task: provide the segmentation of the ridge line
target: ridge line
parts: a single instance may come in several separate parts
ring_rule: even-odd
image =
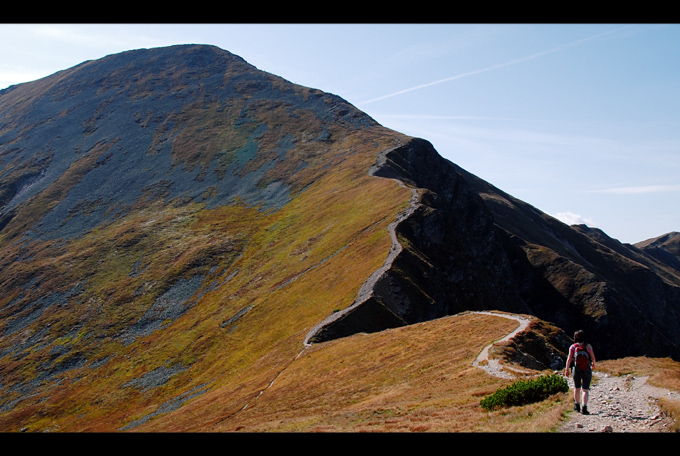
[[[373,296],[374,287],[379,278],[392,267],[392,264],[403,248],[396,235],[396,229],[399,224],[409,218],[416,210],[419,206],[419,196],[417,188],[406,186],[404,182],[397,178],[386,178],[397,182],[398,185],[404,188],[410,188],[412,194],[409,200],[409,206],[397,216],[395,220],[388,225],[388,231],[392,239],[392,243],[386,259],[382,266],[373,272],[369,277],[362,285],[353,303],[344,309],[338,311],[327,317],[311,329],[306,336],[303,342],[305,348],[313,345],[310,341],[321,329],[352,311]],[[382,151],[378,156],[378,162],[383,164],[386,160],[386,155],[390,152],[402,146],[401,145]],[[371,176],[384,178],[374,174],[375,168],[368,171]]]

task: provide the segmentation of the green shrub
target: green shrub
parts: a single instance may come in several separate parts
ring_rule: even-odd
[[[480,405],[487,410],[491,410],[496,408],[523,405],[541,401],[554,394],[562,392],[565,393],[569,391],[569,387],[566,380],[563,376],[555,374],[550,374],[536,379],[528,380],[521,380],[501,389],[486,397],[481,401]]]

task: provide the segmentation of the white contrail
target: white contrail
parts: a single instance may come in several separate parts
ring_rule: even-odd
[[[639,186],[621,187],[598,190],[594,192],[604,193],[625,194],[639,194],[648,193],[671,192],[680,191],[680,185],[648,185],[646,186]]]
[[[583,43],[600,37],[609,34],[631,27],[633,25],[627,25],[622,27],[585,38],[548,50],[536,53],[531,55],[481,69],[468,72],[427,83],[416,86],[362,102],[358,104],[359,106],[399,95],[446,82],[478,74],[491,71],[516,64],[533,59],[562,50],[571,47],[579,45]]]

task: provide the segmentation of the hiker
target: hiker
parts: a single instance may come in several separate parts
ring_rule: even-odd
[[[592,347],[587,341],[586,336],[584,331],[580,330],[575,332],[574,337],[574,344],[570,345],[568,358],[566,364],[565,375],[569,378],[573,367],[574,391],[574,410],[585,415],[589,414],[587,407],[589,396],[590,385],[592,378],[592,370],[595,364],[595,358]]]

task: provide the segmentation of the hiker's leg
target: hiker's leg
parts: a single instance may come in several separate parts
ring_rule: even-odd
[[[574,402],[579,405],[581,401],[581,394],[582,378],[580,370],[575,367],[573,376],[574,384]]]
[[[589,389],[592,377],[592,373],[591,371],[587,371],[583,376],[582,383],[583,404],[587,406],[589,395]]]
[[[589,368],[587,371],[583,372],[582,381],[582,403],[583,401],[582,410],[582,414],[589,414],[588,408],[587,408],[589,396],[589,390],[592,377],[592,372]]]

